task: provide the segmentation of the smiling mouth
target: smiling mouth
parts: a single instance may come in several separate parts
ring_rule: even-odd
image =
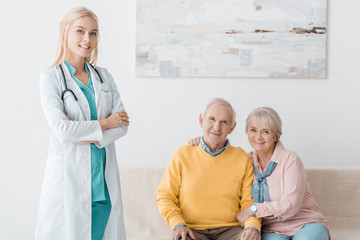
[[[214,133],[210,132],[211,134],[216,136],[220,136],[222,135],[218,133]]]
[[[90,49],[90,46],[87,46],[79,45],[80,47],[86,49]]]

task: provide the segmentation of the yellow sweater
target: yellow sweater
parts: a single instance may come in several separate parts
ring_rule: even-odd
[[[165,172],[157,192],[157,205],[160,213],[165,220],[172,229],[178,224],[182,223],[186,223],[188,227],[199,230],[239,225],[236,216],[242,209],[250,206],[253,202],[251,194],[251,190],[253,179],[253,167],[246,152],[240,148],[229,145],[225,151],[216,157],[212,157],[202,149],[200,145],[196,147],[186,145],[181,147],[174,153],[170,162]],[[245,227],[254,226],[260,231],[261,225],[261,220],[251,216],[245,223]]]

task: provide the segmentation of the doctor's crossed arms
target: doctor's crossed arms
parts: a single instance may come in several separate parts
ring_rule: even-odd
[[[124,111],[119,111],[112,114],[107,118],[98,120],[100,124],[101,128],[102,131],[110,129],[119,127],[123,125],[125,126],[129,126],[130,122],[129,123],[129,118],[126,112]],[[99,143],[98,141],[94,141],[90,140],[92,141],[83,141],[75,142],[78,144],[84,144]],[[65,115],[69,121],[70,120],[71,120],[66,114]]]
[[[129,123],[129,118],[126,112],[124,111],[119,111],[110,115],[108,118],[104,119],[100,119],[99,122],[103,131],[108,129],[120,127],[122,125],[129,126],[130,122]]]
[[[129,120],[128,114],[124,111],[119,111],[112,114],[107,118],[98,120],[100,124],[102,131],[109,129],[114,128],[120,127],[122,125],[129,126],[130,123]],[[66,114],[65,115],[69,121],[70,120],[72,120]]]

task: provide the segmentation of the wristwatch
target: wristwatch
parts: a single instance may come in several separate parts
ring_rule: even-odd
[[[255,203],[253,203],[250,208],[250,209],[252,212],[253,216],[256,216],[257,211],[257,207]]]

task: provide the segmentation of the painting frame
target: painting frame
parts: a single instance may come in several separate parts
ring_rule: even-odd
[[[327,0],[306,0],[296,3],[283,0],[254,0],[244,1],[222,0],[137,0],[136,72],[136,77],[196,77],[271,78],[326,78],[327,64],[326,36],[327,32]]]

